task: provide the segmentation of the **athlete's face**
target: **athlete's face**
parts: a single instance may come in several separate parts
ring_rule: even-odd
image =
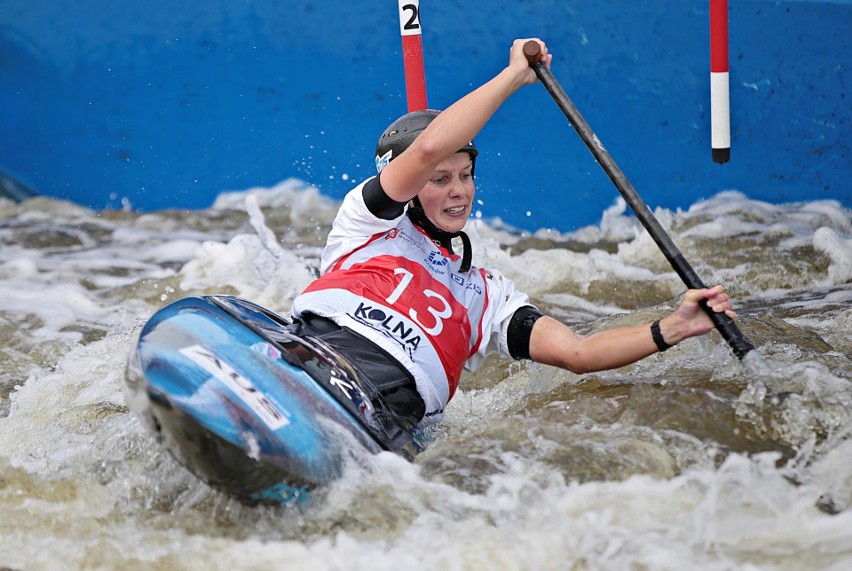
[[[429,181],[418,194],[426,215],[433,224],[442,230],[453,233],[462,230],[470,214],[475,191],[472,170],[472,161],[470,155],[466,152],[459,152],[439,163]]]

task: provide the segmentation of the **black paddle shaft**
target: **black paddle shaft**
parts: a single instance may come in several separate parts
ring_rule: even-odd
[[[529,40],[524,46],[524,52],[537,76],[556,102],[588,148],[659,247],[675,271],[690,289],[699,289],[707,287],[683,256],[646,204],[641,198],[550,71],[540,60],[540,46],[537,41]],[[732,319],[723,313],[717,313],[710,309],[705,299],[699,303],[709,316],[717,329],[740,360],[755,347],[741,332]]]

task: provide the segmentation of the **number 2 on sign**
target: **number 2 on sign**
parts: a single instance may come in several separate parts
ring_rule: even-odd
[[[422,328],[428,334],[432,336],[439,335],[443,329],[443,320],[452,315],[452,309],[449,302],[440,294],[430,289],[424,289],[422,293],[426,298],[436,299],[442,307],[439,308],[427,303],[426,309],[433,317],[435,321],[434,326],[429,327],[420,321],[418,317],[418,312],[413,308],[409,308],[409,317]],[[402,278],[400,282],[391,294],[386,298],[386,302],[391,305],[395,304],[409,285],[413,278],[413,274],[403,268],[396,268],[393,274],[398,275],[402,274]]]
[[[398,5],[399,9],[400,27],[401,35],[420,35],[419,8],[419,1],[399,0]]]

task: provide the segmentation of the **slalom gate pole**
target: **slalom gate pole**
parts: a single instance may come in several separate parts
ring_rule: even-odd
[[[524,46],[524,52],[537,76],[559,106],[573,127],[659,247],[675,271],[690,289],[699,289],[707,287],[686,260],[645,203],[637,193],[550,71],[540,60],[540,47],[537,42],[530,40]],[[741,332],[732,319],[723,313],[717,313],[710,309],[705,300],[701,300],[701,306],[711,319],[714,325],[740,360],[755,347]]]
[[[714,162],[721,164],[730,161],[730,106],[728,50],[728,0],[710,0],[710,41],[711,63],[710,92],[711,102],[711,136],[712,158]]]
[[[427,108],[427,103],[422,46],[422,36],[420,20],[419,0],[398,0],[399,9],[400,31],[402,41],[408,111],[411,112]]]

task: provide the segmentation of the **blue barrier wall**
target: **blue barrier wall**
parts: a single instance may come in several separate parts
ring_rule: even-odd
[[[406,110],[396,2],[284,2],[268,0],[233,2],[2,0],[0,10],[0,169],[41,193],[66,198],[97,208],[131,205],[139,210],[209,206],[219,192],[275,183],[294,175],[339,199],[354,180],[371,174],[374,143],[384,126]],[[735,0],[730,3],[732,158],[725,166],[711,162],[709,104],[709,4],[707,0],[469,2],[424,0],[420,3],[429,105],[442,108],[503,67],[513,37],[543,36],[555,56],[552,71],[649,206],[684,207],[724,189],[737,188],[758,199],[779,202],[833,198],[852,204],[852,122],[848,87],[852,45],[852,0]],[[595,222],[618,194],[542,87],[524,89],[500,110],[476,141],[482,150],[477,171],[483,213],[528,228],[551,226],[566,230]]]

